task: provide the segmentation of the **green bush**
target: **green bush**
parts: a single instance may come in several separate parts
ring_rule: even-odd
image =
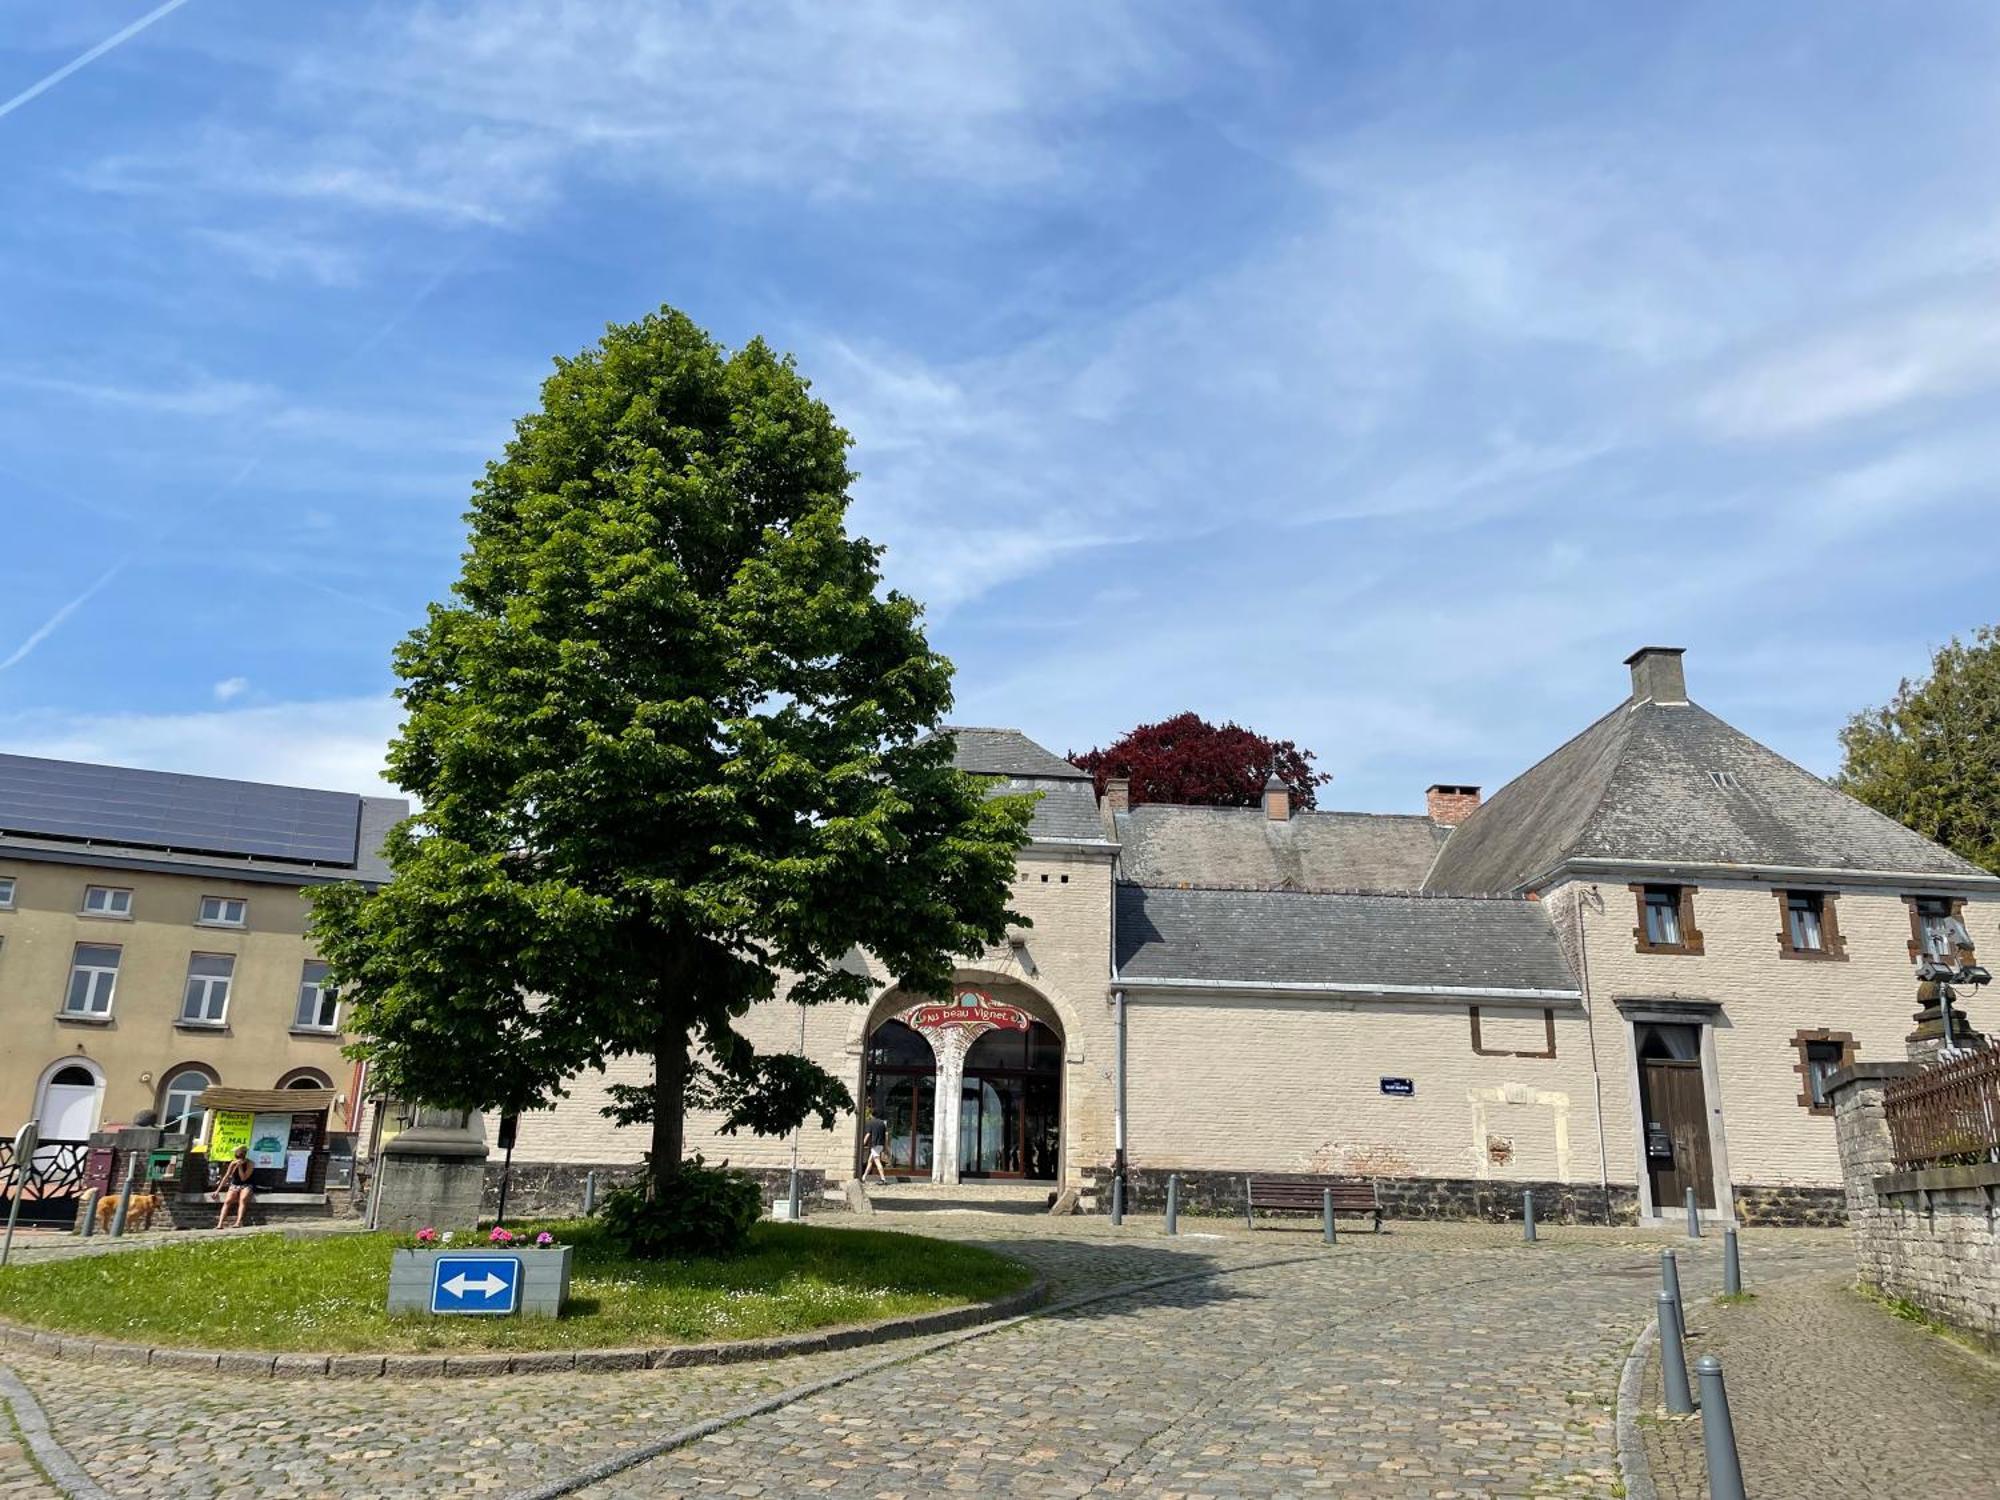
[[[762,1194],[756,1181],[740,1171],[707,1167],[698,1157],[682,1164],[679,1173],[648,1200],[644,1183],[614,1190],[603,1200],[601,1215],[607,1234],[635,1260],[740,1254],[762,1212]]]

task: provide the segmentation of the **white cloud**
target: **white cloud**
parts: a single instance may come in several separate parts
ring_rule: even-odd
[[[167,415],[205,418],[235,415],[253,407],[272,404],[278,397],[270,387],[258,383],[218,378],[195,369],[150,385],[72,379],[35,372],[15,370],[0,372],[0,382],[16,387],[87,402]]]
[[[1724,437],[1744,439],[1793,438],[1926,402],[1946,400],[2000,382],[2000,305],[1990,273],[1975,287],[1947,296],[1931,295],[1912,305],[1812,331],[1788,346],[1758,357],[1705,392],[1696,403],[1697,418]]]
[[[246,677],[236,676],[217,681],[213,686],[212,693],[218,703],[227,703],[243,695],[250,687],[249,681]]]
[[[400,722],[401,706],[387,695],[312,701],[200,712],[95,714],[49,710],[0,716],[0,745],[15,753],[380,795],[402,795],[383,780],[386,745]]]
[[[297,276],[322,286],[351,286],[357,282],[362,257],[352,250],[283,230],[228,230],[198,226],[192,233],[196,242],[238,263],[262,280],[281,281]]]

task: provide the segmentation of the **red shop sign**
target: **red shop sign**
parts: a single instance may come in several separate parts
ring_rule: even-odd
[[[960,994],[954,1003],[919,1006],[903,1014],[904,1023],[919,1031],[971,1025],[1026,1031],[1030,1029],[1032,1017],[1017,1007],[992,1002],[983,992],[967,991]]]

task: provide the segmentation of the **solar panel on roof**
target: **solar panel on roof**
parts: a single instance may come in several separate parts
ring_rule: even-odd
[[[357,854],[360,802],[358,795],[0,754],[0,831],[180,851],[237,855],[300,863],[353,865]]]

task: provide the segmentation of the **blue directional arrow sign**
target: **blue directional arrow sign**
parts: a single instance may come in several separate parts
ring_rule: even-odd
[[[522,1263],[517,1257],[465,1256],[440,1256],[435,1263],[430,1308],[433,1314],[511,1314],[517,1309]]]

